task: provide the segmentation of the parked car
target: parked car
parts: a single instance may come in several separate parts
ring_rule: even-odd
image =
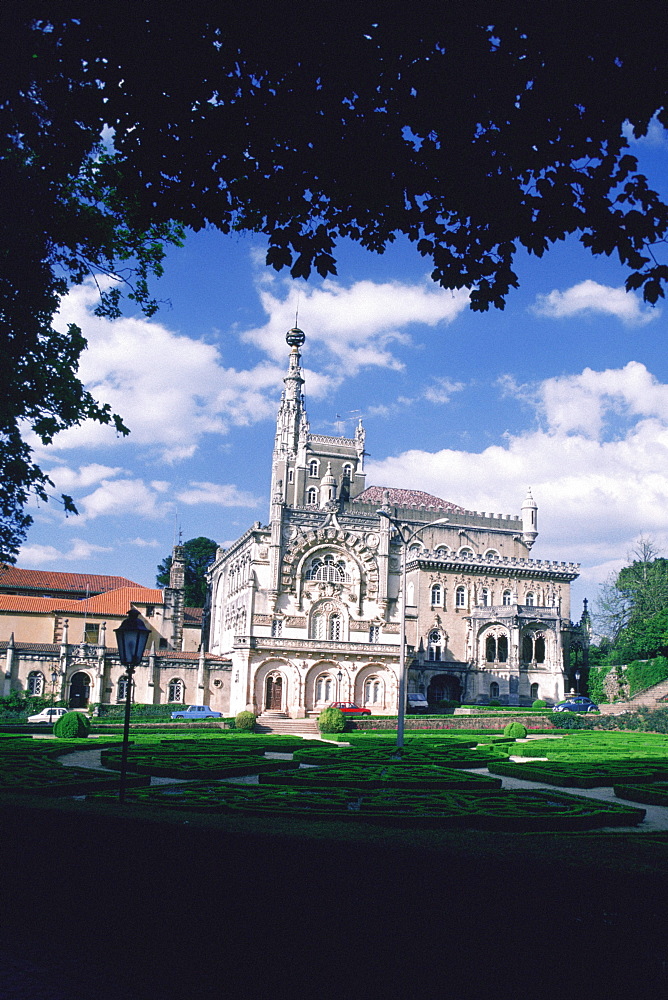
[[[43,723],[50,724],[54,723],[65,714],[68,710],[64,708],[46,708],[34,715],[28,717],[27,722],[30,723]]]
[[[429,707],[428,702],[424,694],[413,692],[408,692],[407,697],[407,707],[408,711],[417,712],[426,712]]]
[[[208,706],[202,705],[191,705],[186,708],[171,713],[171,719],[195,720],[213,718],[222,718],[222,713],[211,710]]]
[[[346,716],[350,716],[371,715],[371,711],[369,709],[358,706],[354,703],[346,702],[334,702],[330,707],[338,709]]]
[[[599,711],[599,706],[586,696],[573,696],[564,701],[559,703],[553,707],[553,712],[563,712],[567,711],[574,712],[595,712]]]

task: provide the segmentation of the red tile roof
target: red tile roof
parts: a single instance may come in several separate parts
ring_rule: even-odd
[[[384,493],[389,493],[389,502],[394,506],[413,508],[432,508],[460,513],[464,513],[466,509],[425,492],[417,490],[375,486],[370,486],[352,500],[351,503],[364,503],[381,505],[384,501]]]
[[[203,620],[203,608],[184,607],[184,621],[192,621],[201,624]]]
[[[97,594],[127,586],[136,587],[141,586],[126,578],[122,577],[80,573],[70,573],[23,569],[16,566],[0,566],[0,590],[11,589],[46,591],[79,592],[84,597],[88,594]]]
[[[31,597],[9,594],[0,594],[0,611],[15,612],[49,613],[62,612],[96,615],[110,615],[124,617],[132,604],[141,605],[149,604],[163,606],[163,590],[144,588],[135,585],[120,588],[82,600],[78,600],[54,597]]]

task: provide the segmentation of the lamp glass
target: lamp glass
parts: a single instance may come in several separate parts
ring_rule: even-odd
[[[120,659],[123,666],[136,666],[140,663],[146,647],[150,631],[139,616],[139,612],[135,609],[128,611],[128,616],[115,631]]]

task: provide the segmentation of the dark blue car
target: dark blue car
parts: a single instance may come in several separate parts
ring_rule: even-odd
[[[599,712],[599,706],[586,696],[573,696],[559,703],[553,707],[553,712],[563,712],[567,711],[574,712]]]

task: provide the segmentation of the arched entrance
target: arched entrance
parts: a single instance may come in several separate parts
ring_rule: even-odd
[[[453,675],[435,675],[430,682],[427,693],[427,699],[430,706],[434,706],[443,701],[459,701],[461,698],[461,685],[459,679]]]
[[[71,679],[70,687],[69,708],[86,708],[88,704],[90,692],[90,677],[85,673],[80,671],[74,674]]]
[[[265,710],[279,711],[282,707],[283,679],[280,674],[273,673],[268,675],[265,684]]]

